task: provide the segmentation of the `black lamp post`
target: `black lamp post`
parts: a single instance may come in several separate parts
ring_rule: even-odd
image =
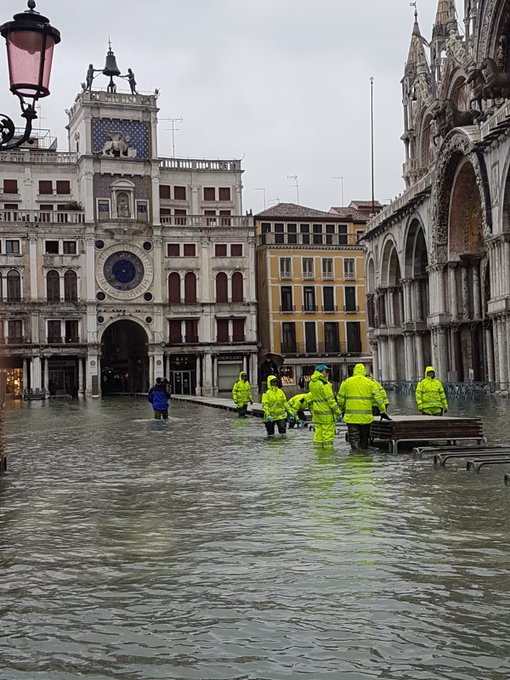
[[[6,40],[11,92],[19,98],[23,117],[26,121],[24,134],[14,142],[10,142],[15,137],[15,126],[12,120],[4,114],[0,114],[0,151],[18,147],[30,139],[33,120],[37,118],[35,106],[37,100],[50,95],[49,86],[54,46],[60,42],[60,32],[51,26],[48,19],[35,11],[35,0],[28,0],[27,4],[29,9],[22,13],[14,15],[13,20],[0,26],[0,33]]]

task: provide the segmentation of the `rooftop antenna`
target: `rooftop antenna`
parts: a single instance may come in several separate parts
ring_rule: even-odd
[[[254,188],[255,191],[262,191],[263,193],[263,201],[264,211],[266,208],[266,189],[264,188]]]
[[[413,6],[415,10],[414,12],[415,22],[417,22],[418,18],[417,0],[413,0],[415,1],[410,1],[409,4],[412,8]]]
[[[300,204],[299,195],[299,188],[298,175],[294,174],[286,177],[288,178],[286,179],[290,179],[294,180],[295,184],[291,185],[296,188],[297,199],[297,203],[298,205]]]
[[[375,199],[374,176],[374,78],[372,75],[370,78],[370,132],[371,166],[371,194],[372,210],[372,214],[375,214]]]
[[[171,124],[171,128],[165,129],[171,131],[172,147],[172,157],[175,158],[175,132],[180,130],[181,128],[174,127],[176,123],[183,123],[183,117],[181,116],[177,118],[161,118],[161,120],[169,121]]]

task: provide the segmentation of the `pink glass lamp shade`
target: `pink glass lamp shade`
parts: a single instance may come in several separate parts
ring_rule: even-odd
[[[60,41],[60,32],[50,25],[47,18],[34,11],[35,4],[34,0],[29,0],[28,5],[30,10],[14,15],[14,21],[3,24],[0,28],[0,34],[6,39],[11,92],[22,98],[27,97],[37,99],[49,95],[49,86],[54,46]]]

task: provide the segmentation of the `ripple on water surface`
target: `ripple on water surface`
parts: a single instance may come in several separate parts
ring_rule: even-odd
[[[429,461],[377,454],[351,455],[340,435],[332,453],[315,450],[308,431],[291,431],[285,439],[265,440],[259,419],[241,420],[224,411],[174,402],[168,422],[152,420],[145,400],[109,400],[101,402],[31,403],[7,408],[5,444],[10,471],[0,482],[0,518],[2,587],[0,594],[2,625],[0,675],[1,680],[134,679],[276,680],[308,676],[312,678],[431,680],[507,680],[510,674],[508,489],[503,486],[501,467],[470,475],[455,463],[445,470],[434,470]],[[505,410],[492,406],[487,418],[495,442],[510,439]],[[480,405],[457,403],[451,409],[475,410]]]

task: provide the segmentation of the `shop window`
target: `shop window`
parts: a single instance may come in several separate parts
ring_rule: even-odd
[[[177,200],[186,200],[186,187],[184,186],[175,186],[174,189],[174,199]]]
[[[39,183],[39,194],[45,194],[45,195],[54,193],[53,192],[53,185],[51,179],[50,181],[46,180],[40,180]]]
[[[177,272],[171,272],[168,278],[168,295],[170,304],[180,304],[181,300],[180,291],[180,274]]]
[[[229,329],[229,321],[226,319],[217,319],[217,342],[229,342],[229,337],[228,333]]]
[[[241,303],[244,299],[244,286],[243,275],[239,272],[235,272],[232,277],[232,303]]]
[[[70,182],[69,180],[57,180],[56,183],[56,190],[57,194],[69,195],[71,193]]]
[[[220,187],[219,190],[219,200],[222,201],[230,201],[231,199],[231,191],[230,187]]]
[[[195,304],[197,301],[197,281],[196,276],[193,272],[189,272],[185,274],[184,283],[184,298],[185,304]]]
[[[60,277],[57,271],[53,270],[49,270],[46,276],[47,290],[47,302],[60,302]]]
[[[78,298],[77,280],[77,276],[76,272],[69,270],[64,274],[64,300],[67,302],[76,302]]]
[[[226,273],[221,272],[216,275],[216,303],[228,303],[228,279]]]

